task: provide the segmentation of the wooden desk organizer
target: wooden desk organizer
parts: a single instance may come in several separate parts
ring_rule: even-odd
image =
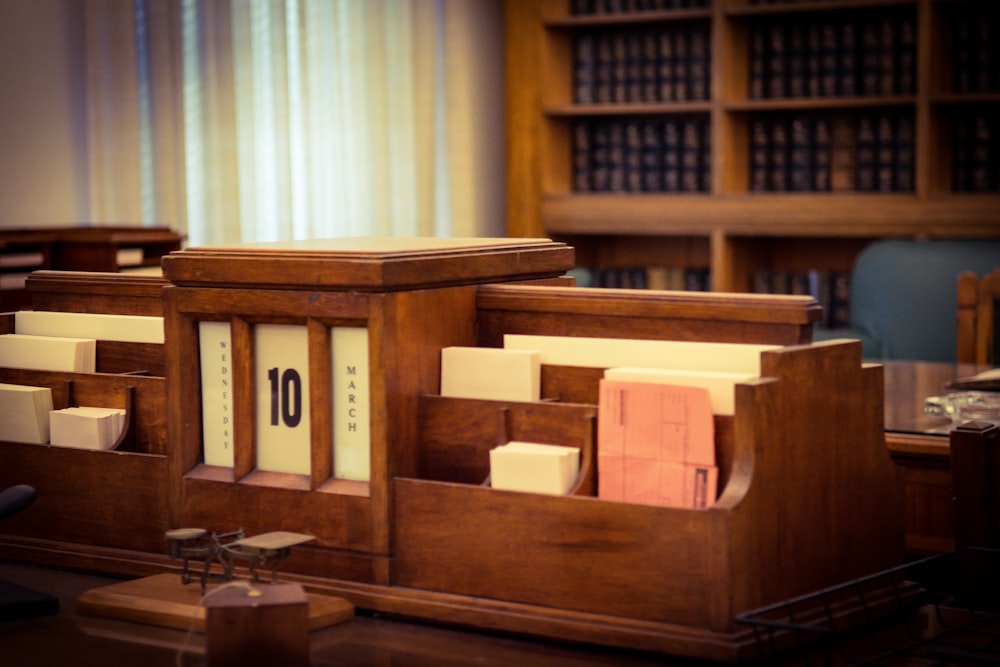
[[[165,354],[164,344],[97,341],[96,373],[65,373],[0,367],[0,382],[51,388],[54,409],[83,405],[126,409],[126,427],[113,450],[94,451],[24,443],[0,443],[4,465],[0,471],[0,488],[23,482],[35,486],[39,496],[30,510],[4,521],[0,546],[4,554],[57,565],[67,564],[125,574],[146,574],[160,570],[147,555],[162,552],[162,532],[169,528],[165,498],[169,495],[167,485]],[[34,310],[154,316],[162,316],[162,290],[167,283],[163,278],[127,274],[45,270],[32,272],[25,283]],[[0,333],[14,333],[14,313],[0,313]]]
[[[154,510],[92,485],[78,493],[127,513],[154,511],[157,521],[118,536],[131,561],[169,568],[148,546],[161,537],[161,511],[170,527],[241,528],[252,534],[281,529],[315,535],[316,541],[296,549],[283,568],[284,576],[368,609],[470,626],[731,662],[754,656],[753,636],[733,622],[734,614],[895,565],[903,560],[901,487],[884,442],[882,368],[863,364],[857,342],[809,343],[821,308],[809,297],[582,289],[558,285],[573,262],[572,248],[545,240],[346,239],[337,241],[234,248],[192,248],[164,257],[164,311],[167,339],[166,494],[149,499]],[[607,501],[596,498],[595,436],[598,370],[548,366],[542,372],[544,402],[523,404],[440,398],[440,348],[451,345],[497,346],[508,333],[764,343],[785,346],[761,355],[761,379],[737,385],[735,416],[715,418],[720,497],[708,510],[684,510]],[[309,465],[306,474],[257,470],[257,393],[264,390],[254,354],[259,324],[289,324],[305,331],[309,373],[301,398],[309,407]],[[331,331],[338,326],[367,329],[369,376],[370,474],[367,480],[337,478],[334,461]],[[581,447],[582,475],[570,496],[550,496],[495,490],[488,486],[488,449],[504,439],[520,437]],[[232,350],[233,466],[204,464],[198,326],[203,322],[228,322]],[[79,533],[55,540],[64,552],[84,551],[91,564],[104,557],[104,569],[122,568],[117,550],[78,549]],[[110,462],[98,475],[128,476],[127,463]],[[6,536],[0,544],[2,554],[26,545]]]

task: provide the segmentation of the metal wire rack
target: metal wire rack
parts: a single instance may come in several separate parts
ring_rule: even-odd
[[[770,665],[820,665],[832,667],[863,665],[911,667],[983,665],[1000,665],[1000,550],[966,549],[925,558],[832,587],[740,614],[736,620],[752,627],[760,663]]]

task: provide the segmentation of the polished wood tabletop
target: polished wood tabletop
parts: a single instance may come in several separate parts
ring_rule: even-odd
[[[952,426],[951,420],[945,417],[924,414],[924,402],[928,397],[944,395],[948,392],[946,385],[951,380],[973,376],[986,368],[981,366],[940,362],[885,360],[877,362],[884,366],[885,395],[885,430],[892,433],[937,436],[947,436]]]
[[[925,414],[924,403],[928,397],[940,396],[948,392],[946,385],[950,380],[972,377],[988,367],[963,364],[917,361],[881,360],[877,362],[883,366],[885,390],[884,405],[885,434],[887,447],[896,464],[900,467],[904,490],[904,517],[907,552],[919,555],[947,552],[954,549],[954,515],[949,433],[956,424],[950,418]]]
[[[498,667],[676,667],[702,664],[663,656],[587,645],[532,640],[528,638],[454,628],[359,612],[354,619],[310,633],[310,665],[316,667],[463,667],[467,666]],[[74,601],[87,590],[115,583],[118,579],[1,561],[0,578],[59,598],[60,608],[58,615],[0,621],[0,665],[15,667],[199,667],[205,665],[205,635],[137,623],[82,615],[75,612]]]

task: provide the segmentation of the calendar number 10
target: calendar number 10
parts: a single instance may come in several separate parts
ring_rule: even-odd
[[[280,422],[291,429],[297,427],[302,417],[302,384],[300,375],[295,369],[289,368],[280,373],[278,367],[268,369],[268,378],[270,385],[270,425],[279,426],[279,412],[280,414]]]

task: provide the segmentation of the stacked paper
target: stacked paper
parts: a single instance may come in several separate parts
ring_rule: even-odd
[[[455,347],[441,349],[441,396],[490,400],[525,401],[538,401],[540,396],[540,364],[538,352],[527,350],[508,350],[499,348]]]
[[[681,370],[718,371],[759,375],[761,352],[781,348],[777,345],[707,342],[560,336],[504,334],[504,349],[526,349],[539,351],[541,364],[598,368],[626,367],[667,368]]]
[[[54,410],[49,413],[50,436],[52,445],[85,449],[104,450],[112,448],[120,436],[124,427],[125,411],[121,409],[96,407],[71,407],[61,410]]]
[[[75,372],[94,372],[96,361],[96,341],[92,339],[16,334],[0,334],[0,367]]]
[[[576,481],[579,468],[579,449],[572,447],[517,441],[513,441],[490,450],[491,488],[558,495],[565,495],[571,490]]]
[[[144,261],[144,250],[140,247],[135,248],[119,248],[116,254],[116,264],[119,266],[130,266],[141,265]]]
[[[610,380],[680,385],[694,387],[700,387],[708,390],[713,414],[718,415],[733,415],[735,411],[735,384],[749,381],[759,376],[748,373],[737,373],[718,371],[688,370],[624,367],[605,370],[604,378]]]
[[[17,311],[15,315],[15,333],[39,336],[68,336],[100,340],[143,343],[164,343],[163,317],[50,311]]]
[[[0,440],[6,441],[44,444],[49,442],[49,413],[52,409],[52,397],[50,388],[0,383]]]

